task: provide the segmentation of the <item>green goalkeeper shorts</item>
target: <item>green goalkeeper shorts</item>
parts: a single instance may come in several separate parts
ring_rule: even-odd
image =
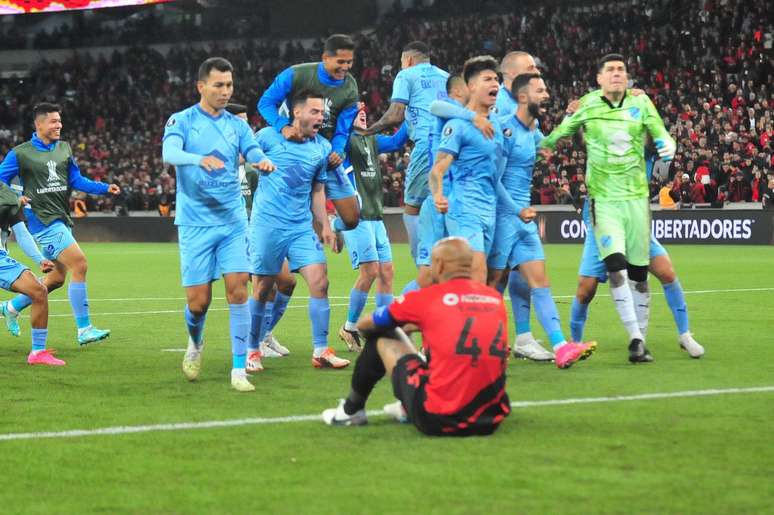
[[[637,266],[647,266],[649,262],[649,252],[651,220],[649,203],[647,198],[639,199],[615,201],[591,199],[591,214],[595,238],[601,259],[616,253],[624,254],[629,264]]]

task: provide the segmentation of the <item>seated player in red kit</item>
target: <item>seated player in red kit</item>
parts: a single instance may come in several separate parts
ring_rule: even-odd
[[[510,411],[510,402],[505,389],[505,372],[509,353],[506,310],[501,296],[497,291],[471,279],[473,253],[468,243],[462,238],[447,238],[437,243],[433,250],[431,268],[434,285],[412,292],[360,320],[357,327],[367,340],[356,362],[349,395],[334,408],[323,411],[323,420],[330,425],[362,425],[367,423],[365,403],[376,383],[386,374],[391,378],[394,394],[401,404],[385,406],[385,411],[399,418],[405,418],[425,434],[462,436],[492,434]],[[416,350],[404,331],[421,331],[427,362]]]

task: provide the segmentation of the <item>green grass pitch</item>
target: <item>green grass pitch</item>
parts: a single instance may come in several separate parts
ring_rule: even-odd
[[[68,364],[64,369],[32,368],[24,361],[29,348],[29,323],[23,318],[21,339],[0,333],[0,513],[293,513],[357,514],[374,513],[446,514],[579,513],[772,513],[774,391],[703,396],[517,407],[492,438],[430,439],[410,427],[376,417],[364,428],[330,428],[317,421],[293,421],[209,428],[61,438],[3,439],[1,435],[158,424],[317,415],[347,393],[352,367],[342,371],[314,370],[310,363],[310,334],[303,282],[275,334],[293,353],[288,358],[265,360],[267,369],[253,379],[258,392],[243,395],[230,390],[228,326],[222,283],[215,283],[216,299],[207,320],[203,373],[198,383],[187,383],[180,370],[181,352],[186,343],[176,245],[168,244],[87,244],[92,320],[113,332],[106,342],[78,349],[65,288],[51,295],[50,344]],[[595,356],[563,372],[551,365],[511,360],[507,387],[513,402],[588,398],[774,385],[774,247],[671,246],[670,251],[685,290],[694,334],[708,353],[695,361],[678,349],[676,331],[659,285],[654,279],[649,345],[656,362],[637,366],[627,363],[626,338],[609,297],[599,296],[591,307],[586,336],[600,342]],[[546,250],[552,286],[566,330],[581,245],[548,246]],[[355,277],[345,256],[330,257],[331,343],[343,355],[348,355],[335,335],[346,314],[346,298]],[[395,245],[398,291],[412,276],[405,245]],[[386,381],[376,388],[368,409],[378,409],[392,398]],[[533,320],[533,333],[544,339],[542,330]]]

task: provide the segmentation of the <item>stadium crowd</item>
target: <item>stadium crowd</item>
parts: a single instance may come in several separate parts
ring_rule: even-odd
[[[468,56],[485,53],[498,56],[520,48],[536,56],[551,89],[552,105],[541,127],[547,135],[564,116],[567,103],[595,87],[595,60],[611,49],[629,57],[629,73],[634,85],[648,92],[678,143],[678,153],[673,163],[656,162],[651,187],[652,199],[666,207],[696,203],[763,202],[774,197],[774,55],[771,48],[773,29],[768,3],[745,0],[667,2],[658,0],[561,9],[545,6],[529,11],[519,8],[489,16],[462,14],[446,19],[430,20],[394,11],[384,17],[374,31],[355,35],[358,46],[353,72],[372,121],[378,118],[389,104],[392,81],[399,68],[400,48],[410,40],[424,40],[432,47],[434,63],[456,72]],[[255,102],[277,73],[292,63],[320,59],[321,41],[306,49],[297,42],[281,44],[263,39],[245,39],[241,48],[228,50],[215,43],[207,51],[183,45],[173,47],[166,56],[150,47],[134,47],[99,58],[82,52],[64,63],[41,61],[28,80],[2,82],[0,110],[0,151],[4,156],[12,146],[30,137],[29,111],[35,102],[48,99],[64,103],[64,139],[70,141],[84,175],[120,184],[123,194],[116,199],[86,198],[87,210],[159,210],[165,213],[174,202],[175,170],[162,164],[159,147],[164,124],[169,114],[195,102],[194,74],[199,63],[211,55],[223,55],[236,66],[235,101],[250,105],[250,123],[257,129],[265,124],[255,110]],[[585,153],[568,145],[537,167],[531,195],[534,204],[579,204],[585,196]],[[403,199],[403,184],[409,149],[380,157],[386,206],[401,206]],[[66,38],[61,38],[59,46],[66,47]]]

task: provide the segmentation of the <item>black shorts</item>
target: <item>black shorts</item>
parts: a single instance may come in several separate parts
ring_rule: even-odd
[[[426,394],[425,389],[429,376],[428,366],[422,358],[414,353],[400,357],[393,370],[392,375],[393,394],[402,404],[406,411],[408,420],[424,434],[434,436],[453,436],[486,435],[493,433],[500,423],[491,424],[483,421],[473,424],[465,424],[461,429],[460,424],[464,419],[451,415],[441,415],[428,412],[425,408]]]

